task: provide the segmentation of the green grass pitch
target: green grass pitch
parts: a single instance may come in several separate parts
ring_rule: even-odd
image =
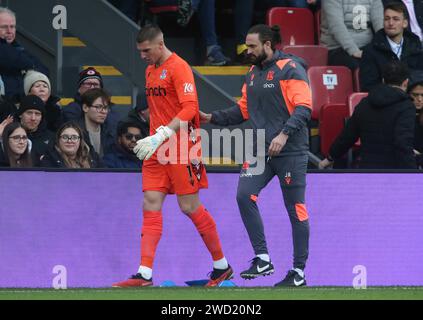
[[[133,289],[103,288],[96,289],[86,288],[71,288],[63,290],[45,289],[28,289],[20,288],[0,289],[0,300],[392,300],[423,300],[423,287],[369,287],[366,289],[355,289],[351,287],[320,287],[286,288],[259,287],[247,288],[209,288],[187,287],[150,287],[148,288]]]

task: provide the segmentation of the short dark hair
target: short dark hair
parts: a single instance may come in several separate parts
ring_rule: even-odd
[[[152,41],[162,34],[162,31],[159,26],[158,26],[154,24],[149,24],[142,27],[137,36],[136,41],[137,43],[141,43],[145,41]]]
[[[267,25],[261,24],[259,24],[254,26],[249,29],[248,34],[258,34],[260,42],[263,44],[267,41],[270,41],[272,50],[275,50],[276,46],[276,45],[281,44],[282,40],[280,32],[280,28],[278,25],[274,25],[271,27]]]
[[[407,8],[403,2],[399,1],[391,1],[393,2],[388,2],[384,7],[384,13],[389,9],[394,11],[402,13],[405,19],[409,20],[408,16],[408,12]]]
[[[384,79],[384,83],[388,85],[394,85],[399,86],[406,80],[410,77],[410,73],[408,67],[403,63],[399,61],[394,61],[385,65],[382,71],[382,78]]]
[[[107,102],[108,105],[111,105],[111,98],[108,93],[104,90],[100,88],[95,88],[88,90],[82,94],[81,99],[81,101],[83,105],[91,106],[97,98],[102,98],[103,102]]]
[[[133,127],[139,129],[142,133],[142,128],[136,123],[132,121],[121,121],[118,123],[117,130],[117,137],[119,137],[127,133],[128,132],[128,128]]]

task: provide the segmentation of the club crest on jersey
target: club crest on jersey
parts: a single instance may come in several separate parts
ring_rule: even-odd
[[[240,177],[252,177],[252,174],[249,172],[250,164],[248,161],[245,161],[242,166]]]
[[[273,80],[274,76],[274,71],[269,71],[267,74],[266,80],[269,81]]]
[[[285,177],[286,178],[284,178],[287,185],[289,185],[291,182],[291,172],[286,172]]]
[[[162,80],[166,79],[167,75],[167,70],[165,69],[164,68],[160,76],[161,81]]]

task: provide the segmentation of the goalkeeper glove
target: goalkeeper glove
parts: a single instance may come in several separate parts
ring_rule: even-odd
[[[175,132],[175,131],[166,126],[161,126],[156,129],[156,134],[147,137],[143,139],[138,140],[136,145],[133,150],[134,152],[140,160],[148,160],[155,152],[163,142],[171,137]]]

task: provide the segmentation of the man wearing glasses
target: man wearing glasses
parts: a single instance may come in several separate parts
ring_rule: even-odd
[[[89,146],[93,148],[100,157],[112,150],[111,149],[115,140],[115,131],[106,120],[108,118],[110,110],[110,96],[103,90],[99,88],[86,91],[81,97],[81,100],[83,113],[83,117],[78,123],[85,132],[86,141]]]
[[[103,89],[103,82],[101,74],[93,67],[88,67],[80,72],[79,76],[77,93],[74,97],[74,102],[69,103],[68,105],[63,108],[63,114],[64,122],[66,122],[74,120],[78,121],[83,115],[82,106],[81,96],[87,91],[91,89],[98,88]]]
[[[133,151],[137,141],[145,137],[142,135],[140,126],[137,123],[125,121],[123,121],[118,124],[117,133],[117,138],[116,142],[113,146],[111,152],[104,155],[103,161],[105,165],[109,168],[126,168],[141,169],[142,161],[138,159]]]

